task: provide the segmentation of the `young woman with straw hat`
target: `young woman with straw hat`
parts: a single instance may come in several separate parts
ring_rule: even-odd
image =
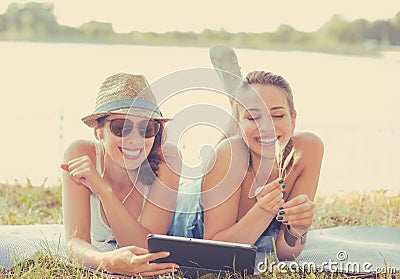
[[[178,267],[172,263],[161,264],[147,263],[153,260],[168,256],[168,252],[148,253],[143,247],[147,248],[147,234],[152,233],[165,234],[171,221],[176,200],[181,162],[177,148],[164,143],[165,136],[164,127],[166,121],[159,109],[155,97],[144,76],[120,73],[108,77],[102,84],[98,93],[94,112],[81,119],[85,124],[93,129],[96,141],[79,140],[72,143],[65,151],[62,176],[63,192],[63,209],[67,248],[71,261],[95,269],[99,268],[111,273],[150,276],[169,273]]]

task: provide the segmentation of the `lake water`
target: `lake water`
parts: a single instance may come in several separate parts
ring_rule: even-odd
[[[46,186],[57,181],[60,175],[59,167],[63,150],[72,140],[79,138],[93,138],[93,131],[80,123],[80,118],[92,111],[98,87],[105,77],[117,72],[144,73],[150,82],[173,72],[194,67],[212,67],[206,48],[158,47],[113,45],[58,44],[0,42],[0,117],[1,121],[0,158],[0,182],[12,182],[16,179],[24,183],[27,176],[35,184],[40,184],[47,178]],[[243,73],[258,69],[265,69],[282,75],[288,79],[293,89],[298,117],[296,131],[312,131],[321,137],[325,145],[325,152],[321,174],[319,190],[326,193],[345,191],[366,191],[383,188],[395,193],[400,192],[399,150],[400,130],[399,103],[400,55],[396,53],[379,58],[361,57],[315,53],[267,51],[238,49],[237,52]],[[186,165],[193,166],[199,163],[198,153],[202,145],[215,143],[220,135],[214,128],[198,125],[184,134],[179,143]],[[225,96],[210,92],[184,92],[181,97],[164,104],[164,112],[171,117],[189,103],[207,103],[230,110]]]

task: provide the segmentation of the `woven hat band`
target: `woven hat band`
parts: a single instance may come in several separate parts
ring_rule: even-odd
[[[162,116],[161,112],[156,104],[150,101],[138,98],[127,98],[125,99],[114,100],[100,106],[96,109],[94,113],[110,112],[121,109],[128,108],[139,108],[146,109],[155,113],[161,116]]]

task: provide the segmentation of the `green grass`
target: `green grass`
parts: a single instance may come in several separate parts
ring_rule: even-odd
[[[350,194],[329,196],[317,195],[315,202],[315,216],[312,229],[342,226],[385,226],[389,227],[400,228],[400,194],[394,194],[387,190],[378,190],[364,193],[354,192]]]
[[[325,228],[339,226],[384,226],[400,228],[400,194],[393,194],[385,190],[379,190],[365,193],[354,192],[349,195],[340,195],[326,196],[318,194],[316,198],[315,217],[312,229]],[[8,184],[0,184],[0,207],[2,211],[0,218],[0,225],[43,224],[62,224],[61,197],[61,183],[50,187],[31,185],[29,179],[25,186],[18,183]],[[37,255],[32,259],[24,261],[9,271],[0,269],[0,278],[109,278],[99,274],[94,274],[78,268],[69,266],[60,258],[45,250]],[[303,278],[356,278],[340,274],[323,273],[317,274],[286,274],[275,272],[251,276],[251,278],[288,278],[292,279]],[[372,278],[400,278],[400,272],[395,275],[380,275]],[[218,276],[206,275],[201,278],[215,278]]]
[[[11,225],[34,224],[62,224],[61,195],[61,184],[50,187],[43,186],[33,186],[28,179],[26,185],[22,185],[17,183],[13,184],[0,184],[0,208],[2,208],[2,213],[0,216],[0,225]]]

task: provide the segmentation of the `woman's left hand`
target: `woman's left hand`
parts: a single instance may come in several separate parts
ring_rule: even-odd
[[[283,205],[283,209],[279,210],[278,215],[276,218],[279,222],[283,222],[293,227],[299,231],[306,232],[311,225],[313,220],[314,214],[314,202],[305,194],[301,194],[287,202]],[[280,221],[278,217],[283,217]]]

